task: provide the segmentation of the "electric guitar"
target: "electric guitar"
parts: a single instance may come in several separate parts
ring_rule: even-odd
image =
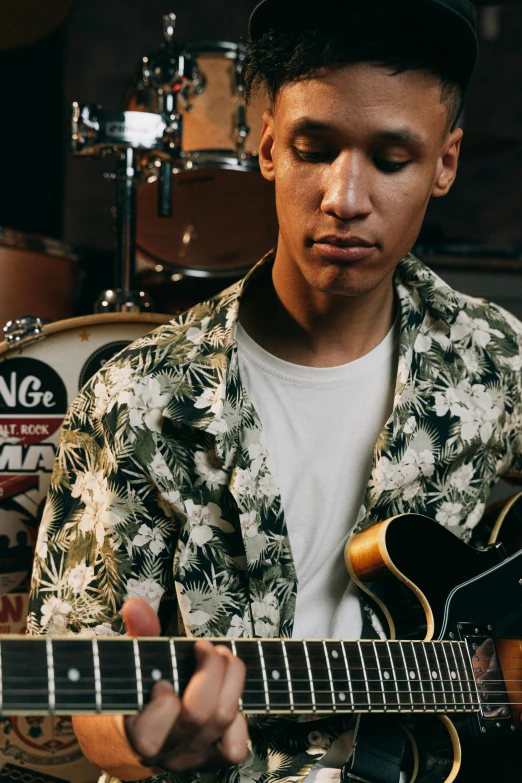
[[[240,706],[246,714],[315,715],[377,713],[399,722],[410,743],[409,783],[453,783],[462,764],[462,743],[474,739],[520,743],[522,684],[522,493],[511,500],[492,523],[489,545],[481,551],[468,546],[434,521],[414,513],[391,518],[351,537],[346,547],[346,560],[351,576],[372,601],[387,627],[389,640],[361,641],[229,639],[212,641],[228,646],[247,666],[246,683]],[[182,693],[194,671],[193,641],[185,639],[131,639],[124,637],[101,639],[0,636],[0,715],[135,713],[143,708],[156,681],[169,678],[178,693]],[[522,779],[522,766],[512,778]]]

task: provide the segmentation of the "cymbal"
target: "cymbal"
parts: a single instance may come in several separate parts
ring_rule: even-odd
[[[460,157],[462,161],[471,161],[485,158],[495,154],[512,151],[520,147],[521,145],[520,141],[512,138],[503,138],[481,133],[465,132],[463,137]]]
[[[76,0],[16,0],[0,0],[0,50],[7,50],[30,45],[50,34],[66,19]]]

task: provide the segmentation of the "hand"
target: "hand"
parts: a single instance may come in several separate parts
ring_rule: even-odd
[[[143,759],[143,764],[160,774],[166,770],[177,772],[235,765],[246,757],[248,736],[246,721],[239,711],[239,700],[244,687],[245,665],[225,647],[213,645],[206,641],[197,641],[194,648],[197,664],[196,670],[182,697],[178,698],[170,682],[164,681],[155,684],[150,702],[139,715],[125,717],[125,727],[128,739],[133,748]],[[131,599],[124,605],[122,612],[129,636],[160,636],[159,620],[148,604],[140,599]]]

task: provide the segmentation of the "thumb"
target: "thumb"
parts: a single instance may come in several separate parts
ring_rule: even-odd
[[[137,598],[130,598],[124,605],[121,611],[126,627],[128,634],[134,637],[146,636],[155,637],[160,636],[161,631],[158,617],[154,611],[143,599]]]

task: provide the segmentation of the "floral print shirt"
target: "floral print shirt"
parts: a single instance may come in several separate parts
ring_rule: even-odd
[[[93,633],[102,636],[124,633],[120,609],[127,597],[141,596],[159,612],[164,634],[200,637],[291,637],[297,586],[296,574],[276,477],[272,474],[259,419],[240,381],[235,333],[242,292],[252,276],[265,273],[273,260],[272,252],[242,281],[211,300],[197,306],[126,348],[95,376],[75,399],[64,423],[49,495],[37,542],[29,622],[32,634]],[[400,512],[418,512],[433,518],[467,541],[480,519],[492,484],[503,474],[521,464],[521,405],[522,324],[496,305],[455,292],[411,254],[396,269],[395,286],[401,312],[401,339],[394,409],[376,445],[365,500],[355,527],[359,530]],[[250,720],[252,750],[245,764],[216,773],[166,774],[165,779],[258,783],[288,779],[301,782],[349,720],[339,717],[304,722],[272,716]]]

